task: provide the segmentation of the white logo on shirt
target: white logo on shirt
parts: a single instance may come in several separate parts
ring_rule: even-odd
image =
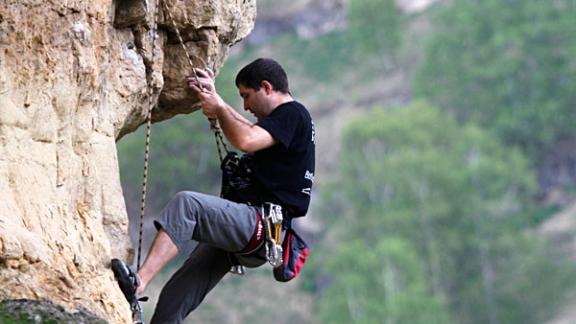
[[[314,173],[310,171],[307,170],[305,173],[305,174],[304,178],[311,181],[312,182],[314,182]]]
[[[311,188],[305,188],[300,191],[304,194],[309,195],[307,196],[311,196]]]
[[[314,123],[313,121],[311,122],[312,126],[312,130],[311,139],[312,143],[315,143],[315,130]]]

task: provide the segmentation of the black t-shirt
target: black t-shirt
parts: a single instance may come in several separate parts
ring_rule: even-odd
[[[314,124],[307,109],[295,100],[278,106],[271,114],[259,120],[256,124],[269,132],[279,143],[271,147],[254,153],[254,172],[256,179],[266,188],[264,200],[280,204],[289,209],[293,217],[303,216],[307,213],[310,201],[312,186],[314,180],[315,162]]]

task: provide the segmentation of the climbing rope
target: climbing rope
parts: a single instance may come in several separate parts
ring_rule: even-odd
[[[157,0],[155,6],[156,14],[154,15],[153,22],[151,29],[151,34],[152,52],[150,64],[152,68],[152,74],[149,88],[146,135],[144,159],[144,167],[142,187],[142,194],[140,216],[139,232],[137,254],[137,270],[139,270],[141,265],[141,255],[143,231],[143,224],[145,212],[149,158],[152,118],[152,114],[154,107],[152,100],[154,92],[153,88],[156,83],[155,74],[153,71],[157,50],[156,45],[157,31],[157,27],[160,10],[160,1],[163,5],[163,8],[175,31],[179,42],[186,55],[188,63],[192,71],[192,75],[196,79],[196,83],[202,88],[200,83],[191,57],[185,45],[179,29],[176,24],[171,12],[166,2],[161,0]],[[226,145],[220,128],[216,119],[209,119],[210,125],[214,133],[220,162],[222,162],[225,156],[229,151]]]
[[[180,44],[185,52],[195,80],[202,90],[202,86],[200,83],[191,57],[185,45],[181,34],[165,1],[159,0],[155,1],[155,13],[153,16],[153,23],[150,30],[151,44],[151,56],[150,60],[151,74],[148,90],[148,106],[146,118],[146,132],[142,189],[138,240],[137,255],[137,271],[140,270],[141,263],[143,231],[143,225],[145,213],[147,189],[150,149],[151,130],[152,122],[152,113],[155,106],[152,99],[154,94],[154,88],[156,81],[154,70],[154,64],[156,60],[157,47],[156,42],[158,30],[158,23],[160,11],[160,1],[162,2],[166,15],[170,20],[178,38]],[[223,150],[228,154],[228,149],[224,141],[223,136],[216,119],[209,119],[210,126],[214,133],[220,162],[222,163],[224,156]],[[135,304],[131,306],[134,324],[143,324],[142,317],[142,309],[139,302],[147,300],[147,296],[138,300]],[[147,1],[147,9],[149,8]]]
[[[167,16],[170,21],[178,39],[179,43],[183,50],[186,55],[188,63],[192,71],[192,74],[200,88],[202,88],[197,75],[194,64],[182,37],[179,29],[166,2],[163,0],[163,6]],[[224,154],[221,148],[222,147],[227,154],[228,149],[224,141],[220,128],[216,119],[209,119],[210,125],[213,131],[215,136],[216,144],[219,156],[220,162],[222,162],[224,158]]]
[[[196,82],[202,91],[202,84],[199,82],[197,73],[191,57],[186,47],[178,27],[176,24],[169,7],[165,1],[163,1],[163,6],[167,16],[170,21],[178,39],[179,43],[183,50],[186,55],[188,63],[192,71],[192,74]],[[218,119],[209,119],[211,129],[214,133],[219,159],[221,164],[223,163],[225,157],[229,152],[223,137],[222,132],[218,124]],[[245,274],[244,273],[244,268],[240,265],[236,265],[238,266],[233,266],[231,272],[241,275]]]
[[[159,14],[159,2],[163,0],[157,0],[155,6],[155,15],[153,15],[153,23],[150,30],[151,46],[151,57],[150,61],[151,71],[150,85],[148,88],[148,109],[146,119],[147,124],[146,133],[143,178],[142,189],[141,208],[140,212],[139,233],[137,255],[137,270],[139,270],[141,265],[141,255],[143,231],[143,226],[145,211],[147,188],[148,171],[151,133],[152,113],[154,106],[152,100],[154,92],[154,88],[156,81],[154,70],[154,66],[157,50],[156,46],[157,30],[157,25]]]

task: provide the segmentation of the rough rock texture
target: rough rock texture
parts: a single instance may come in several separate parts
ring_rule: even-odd
[[[154,116],[155,122],[194,110],[195,99],[186,91],[184,78],[191,73],[185,54],[164,14],[160,15],[157,48],[153,53],[150,38],[156,5],[139,0],[106,1],[58,0],[5,0],[0,2],[0,282],[0,299],[44,299],[71,309],[84,309],[111,322],[124,323],[129,322],[129,310],[108,269],[110,257],[128,258],[130,253],[125,206],[121,189],[115,143],[121,136],[134,130],[144,122],[149,101],[156,106]],[[196,65],[219,68],[225,59],[230,46],[247,35],[253,27],[256,13],[255,0],[167,0],[166,4],[172,13]]]
[[[47,323],[70,324],[106,324],[105,320],[96,317],[84,311],[79,310],[72,313],[68,312],[62,307],[47,301],[34,301],[22,300],[5,300],[0,302],[0,323]]]

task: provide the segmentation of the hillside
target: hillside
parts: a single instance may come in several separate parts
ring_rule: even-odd
[[[386,173],[363,159],[373,153],[385,164],[387,155],[376,155],[388,149],[382,143],[393,139],[368,138],[365,142],[354,142],[348,134],[363,135],[362,125],[375,132],[375,126],[363,116],[394,117],[373,112],[402,109],[426,99],[423,91],[415,86],[426,57],[427,44],[438,29],[435,15],[454,1],[403,1],[393,10],[381,10],[377,12],[393,12],[397,17],[380,21],[364,12],[356,13],[368,24],[352,25],[348,14],[354,1],[297,1],[284,7],[277,1],[259,1],[259,14],[254,31],[246,40],[234,46],[230,59],[220,72],[218,83],[227,100],[240,106],[235,89],[230,86],[239,67],[259,56],[275,57],[286,67],[290,76],[293,95],[308,106],[315,120],[318,133],[318,180],[313,209],[299,224],[320,255],[307,268],[310,272],[297,284],[289,287],[290,297],[284,297],[288,308],[281,311],[287,322],[330,322],[316,313],[331,303],[324,298],[334,293],[333,300],[345,299],[340,306],[331,309],[331,313],[347,315],[346,310],[358,316],[371,307],[370,300],[343,283],[334,285],[341,278],[329,272],[335,269],[353,278],[354,271],[360,273],[362,261],[400,259],[408,273],[421,266],[440,301],[423,293],[412,298],[422,298],[444,322],[469,323],[485,323],[499,314],[513,314],[505,323],[526,323],[518,313],[531,318],[532,322],[569,323],[575,320],[569,311],[555,310],[553,314],[546,313],[563,302],[561,294],[554,294],[553,285],[540,291],[533,285],[543,276],[552,276],[550,268],[558,267],[556,289],[569,286],[570,265],[574,252],[572,220],[576,217],[574,209],[574,140],[570,138],[551,144],[534,156],[522,151],[521,168],[511,163],[519,149],[485,124],[477,131],[488,138],[487,142],[474,142],[496,156],[491,180],[479,180],[473,172],[470,179],[483,184],[468,193],[470,185],[453,190],[433,186],[432,192],[447,193],[448,202],[430,199],[418,213],[406,208],[398,213],[408,220],[414,212],[424,218],[428,209],[434,218],[435,208],[455,210],[448,222],[440,212],[432,221],[440,224],[414,223],[410,229],[400,220],[386,218],[397,216],[383,201],[387,198],[386,181],[403,181],[390,177],[377,182],[377,178]],[[193,315],[198,322],[229,321],[240,323],[249,322],[256,313],[268,313],[286,287],[270,285],[268,269],[261,269],[242,279],[231,277],[207,298],[206,305]],[[382,231],[379,236],[400,236],[401,230],[424,229],[412,242],[386,241],[378,251],[358,259],[337,243],[353,241],[370,233],[371,227],[363,228],[358,214],[370,219],[369,225]],[[458,118],[459,126],[450,126],[452,119],[439,118],[446,132],[454,127],[454,139],[444,139],[440,130],[439,148],[471,144],[455,144],[466,134],[468,123]],[[194,186],[218,192],[217,176],[208,173],[187,174]],[[351,161],[357,160],[360,168],[372,168],[383,173],[356,174],[351,183],[337,182],[343,175],[343,164],[349,169]],[[346,195],[346,190],[363,193],[368,182],[382,191],[368,192],[363,205],[354,209],[343,202],[354,194]],[[483,208],[466,223],[470,205],[446,207],[452,197],[461,196]],[[421,193],[426,193],[426,182],[412,175],[422,168],[408,172],[399,167],[393,171],[416,184]],[[261,296],[274,296],[245,308],[235,300],[238,291],[248,293],[251,299]],[[366,271],[365,277],[378,274],[398,275],[388,262]],[[476,275],[452,281],[439,275],[442,266],[447,274],[452,265],[454,278],[460,271]],[[473,71],[481,78],[499,69],[506,70],[501,66],[490,69],[487,63]],[[388,277],[384,291],[421,288],[404,287]],[[523,172],[518,181],[491,185],[519,170]],[[441,254],[440,244],[457,250],[455,257]],[[539,239],[522,235],[535,232],[544,240],[543,247],[531,245]],[[379,306],[394,300],[378,290]],[[417,245],[423,236],[428,240],[418,252],[411,251],[411,244]],[[442,311],[444,307],[453,309],[453,321],[447,321]],[[398,138],[406,138],[408,144],[418,146],[407,133],[397,133]],[[453,175],[447,174],[443,181],[448,182],[459,176],[457,163]],[[430,178],[442,171],[442,166],[432,165]],[[452,300],[458,297],[470,299],[468,307]],[[214,156],[211,143],[202,152],[207,157]],[[521,31],[512,30],[500,37],[523,35]],[[188,160],[189,165],[206,164],[206,157],[204,161]],[[389,5],[391,1],[369,1],[375,5]],[[354,120],[362,120],[357,129],[349,129]],[[449,228],[445,223],[462,225],[465,229]],[[444,287],[461,284],[460,292]],[[336,202],[325,193],[337,191]],[[551,301],[541,311],[538,301]],[[348,150],[365,148],[351,157]],[[381,223],[402,228],[394,232]],[[442,107],[450,116],[455,107]],[[497,305],[499,298],[505,299],[509,304]],[[457,50],[474,52],[474,46]],[[376,287],[381,284],[377,277],[371,284]],[[439,99],[429,106],[443,106]],[[437,78],[452,71],[436,72]],[[533,185],[514,191],[533,180]],[[455,74],[466,72],[464,64]],[[436,131],[433,125],[426,124],[427,130]],[[486,195],[492,200],[476,202]],[[186,187],[186,182],[169,188]],[[497,15],[493,12],[494,19],[508,19]],[[489,6],[498,7],[497,2],[491,1]],[[499,222],[509,218],[513,224]],[[312,23],[301,22],[309,16]],[[447,155],[453,151],[447,150],[439,154]],[[470,154],[467,163],[477,156]],[[443,243],[444,238],[457,241]],[[470,20],[465,26],[475,26]],[[187,127],[202,127],[196,123]],[[525,244],[524,250],[515,246]],[[521,81],[509,79],[511,84]],[[486,194],[493,189],[497,194]],[[350,270],[345,267],[355,262]],[[362,229],[352,234],[354,228]]]

